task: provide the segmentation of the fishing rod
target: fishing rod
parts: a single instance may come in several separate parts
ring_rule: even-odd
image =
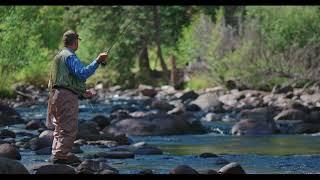
[[[104,50],[104,52],[106,52],[108,54],[115,44],[119,42],[119,41],[121,37],[121,41],[122,39],[124,34],[127,30],[129,26],[133,21],[133,17],[121,32],[120,32],[118,37],[116,39],[115,38],[111,44],[111,46],[107,49]],[[106,65],[106,62],[103,62],[102,65]]]

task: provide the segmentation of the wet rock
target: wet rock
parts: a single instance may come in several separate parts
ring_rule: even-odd
[[[104,128],[103,133],[101,136],[104,140],[115,141],[116,141],[118,145],[128,145],[132,143],[133,141],[124,133],[112,131],[113,132],[108,131],[107,132]]]
[[[16,134],[12,131],[6,129],[2,129],[1,131],[0,129],[0,138],[15,138],[16,136]]]
[[[309,115],[309,120],[306,122],[313,123],[320,123],[320,112],[318,111],[312,111]]]
[[[128,152],[122,151],[124,152],[118,151],[114,151],[112,152],[102,152],[92,153],[85,155],[85,158],[91,159],[100,158],[119,159],[123,159],[134,158],[135,156],[132,152]]]
[[[32,172],[32,174],[76,174],[76,173],[75,169],[71,166],[62,164],[43,164],[41,165],[36,165],[30,169],[30,172]]]
[[[87,141],[83,139],[79,139],[74,142],[75,145],[79,145],[79,146],[87,144]]]
[[[154,174],[152,170],[150,169],[143,169],[145,170],[141,170],[138,174],[143,174],[141,175],[146,174]]]
[[[218,121],[222,119],[223,118],[219,115],[214,113],[210,113],[206,114],[206,116],[204,118],[204,120],[210,122],[214,121]]]
[[[24,123],[24,121],[18,113],[12,108],[6,105],[0,104],[0,126],[4,126],[16,124],[20,124]]]
[[[294,109],[302,111],[306,113],[310,113],[310,109],[302,104],[298,102],[292,101],[294,102],[289,103],[285,109],[290,110],[290,109]]]
[[[26,125],[26,129],[29,130],[35,130],[40,128],[41,127],[41,123],[40,120],[33,120],[29,121]]]
[[[156,97],[154,96],[158,93],[157,92],[153,87],[144,85],[139,85],[139,86],[138,88],[142,95],[150,97]]]
[[[105,163],[100,161],[89,160],[85,160],[76,168],[77,174],[118,174],[119,172],[118,170],[109,166]]]
[[[100,130],[101,130],[110,124],[110,119],[109,119],[106,117],[102,115],[97,115],[99,116],[95,116],[91,121],[95,122],[98,126]]]
[[[4,139],[3,140],[3,141],[10,144],[14,144],[16,142],[14,138],[6,138]]]
[[[213,162],[217,165],[225,165],[230,163],[230,162],[223,158],[218,157],[218,158],[213,159],[216,160]]]
[[[179,115],[170,115],[162,113],[158,113],[160,114],[155,114],[151,115],[141,118],[133,118],[125,119],[115,122],[117,123],[112,124],[104,129],[103,132],[107,134],[117,132],[125,133],[129,135],[170,135],[177,134],[200,133],[206,133],[205,129],[200,122],[195,119],[192,114],[186,113]]]
[[[97,141],[88,141],[87,144],[90,145],[99,145],[101,147],[105,147],[109,148],[114,147],[119,145],[118,142],[114,141],[104,140],[99,140]]]
[[[218,172],[220,174],[246,174],[242,167],[237,163],[233,162],[221,168]]]
[[[240,136],[241,135],[265,135],[277,133],[278,131],[276,124],[272,121],[265,121],[249,119],[242,119],[242,120],[234,125],[231,130],[231,134]]]
[[[183,101],[181,102],[184,102],[188,100],[194,100],[200,96],[192,90],[184,93],[180,96],[177,97],[181,100]]]
[[[257,108],[250,110],[246,109],[241,111],[239,114],[240,118],[243,119],[250,119],[262,121],[271,121],[275,115],[275,109],[271,107],[265,107],[261,108]]]
[[[0,147],[0,157],[8,158],[16,160],[21,160],[21,156],[19,150],[17,148],[10,144],[6,143],[5,144],[1,144]]]
[[[287,133],[292,134],[309,134],[316,133],[320,132],[320,124],[308,123],[296,123],[290,128],[289,129]]]
[[[198,105],[194,104],[189,104],[187,105],[186,106],[186,110],[189,111],[194,111],[192,112],[196,111],[200,111],[201,109]]]
[[[40,155],[50,155],[52,150],[52,148],[50,147],[46,147],[35,151],[35,154]]]
[[[31,150],[37,150],[47,147],[51,147],[53,142],[53,131],[49,130],[45,130],[47,131],[43,131],[39,136],[39,137],[32,138],[29,142],[29,146]]]
[[[207,93],[200,95],[197,99],[191,102],[191,104],[194,104],[200,107],[203,111],[208,112],[210,111],[215,112],[219,112],[223,111],[222,104],[223,106],[222,102],[220,102],[219,98],[216,94],[212,93]]]
[[[10,159],[2,157],[0,157],[0,174],[29,174],[28,170],[19,162],[15,160]]]
[[[156,100],[152,102],[151,107],[151,108],[158,109],[162,111],[169,111],[175,108],[175,106],[166,102],[162,100]]]
[[[97,123],[90,121],[87,121],[80,123],[78,129],[77,139],[81,139],[93,141],[95,140],[99,140],[100,138],[100,134],[98,128],[99,130]]]
[[[180,103],[181,104],[177,104],[175,108],[167,112],[168,114],[177,115],[183,114],[186,110],[185,109],[184,105]]]
[[[300,110],[294,109],[287,109],[289,110],[285,110],[280,113],[276,116],[273,118],[276,120],[297,120],[308,121],[308,115],[304,112]]]
[[[209,170],[202,170],[198,172],[201,174],[220,174],[218,172],[212,169],[207,169]]]
[[[170,170],[169,174],[199,174],[196,170],[187,165],[180,165],[176,167],[171,170]]]
[[[203,153],[199,155],[199,157],[204,158],[214,158],[218,157],[218,155],[211,153]]]

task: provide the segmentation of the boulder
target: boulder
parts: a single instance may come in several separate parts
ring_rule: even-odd
[[[139,86],[138,88],[142,95],[150,97],[154,97],[157,93],[157,92],[153,87],[144,85],[139,85]]]
[[[16,124],[20,124],[24,123],[24,121],[21,117],[18,112],[17,112],[12,108],[6,105],[2,104],[0,104],[0,126],[6,126]]]
[[[265,135],[277,133],[278,131],[276,124],[272,121],[265,121],[249,119],[242,119],[241,121],[236,123],[232,128],[231,130],[231,134],[240,136],[241,135]]]
[[[182,96],[178,95],[177,97],[181,100],[183,101],[181,102],[184,102],[190,100],[194,100],[200,96],[192,90],[187,92],[186,92],[181,95]]]
[[[149,115],[145,117],[139,118],[130,118],[121,120],[105,128],[103,131],[105,134],[118,132],[123,133],[130,135],[163,135],[186,134],[195,134],[206,133],[205,129],[200,122],[194,118],[192,114],[186,113],[179,115],[170,115],[162,113],[158,113],[160,114],[155,114]]]
[[[210,111],[215,112],[221,112],[223,110],[222,105],[223,105],[221,101],[220,103],[219,97],[214,93],[206,93],[201,95],[200,95],[197,99],[191,102],[191,104],[194,104],[200,107],[203,111],[208,112]]]
[[[26,169],[24,165],[23,165],[19,162],[15,160],[10,159],[2,157],[0,157],[0,174],[29,174],[28,170]]]
[[[281,112],[276,116],[273,118],[277,121],[278,120],[297,120],[308,121],[308,114],[307,114],[304,112],[300,110],[294,109],[289,109],[285,110]]]
[[[12,131],[6,129],[2,129],[1,131],[0,129],[0,138],[15,138],[16,136],[16,134]]]
[[[242,167],[237,163],[233,162],[221,168],[218,172],[220,174],[246,174]]]
[[[132,152],[120,151],[113,151],[111,152],[104,152],[90,153],[85,155],[85,158],[91,159],[100,158],[118,159],[123,159],[134,158],[135,156]]]
[[[76,174],[76,173],[75,169],[71,166],[62,164],[40,164],[42,165],[37,165],[33,166],[30,170],[31,173],[32,171],[32,174]]]
[[[94,117],[91,121],[95,122],[98,126],[100,130],[101,130],[110,124],[110,119],[102,115],[98,115]]]
[[[0,147],[0,157],[8,158],[16,160],[21,160],[21,156],[19,150],[14,146],[10,144],[6,143],[5,144],[1,144]]]
[[[29,121],[26,125],[26,129],[31,130],[35,130],[40,128],[41,127],[41,123],[40,120],[33,120]]]
[[[211,153],[203,153],[199,155],[199,157],[204,158],[214,158],[218,157],[218,155]]]
[[[180,165],[176,167],[171,170],[170,170],[169,174],[199,174],[196,170],[187,165]]]
[[[99,128],[97,123],[92,121],[87,121],[80,123],[78,129],[77,139],[81,139],[93,141],[95,140],[99,140],[100,138]]]
[[[175,106],[166,102],[167,101],[159,100],[154,100],[151,105],[151,108],[156,109],[163,111],[169,111],[175,108]]]
[[[76,168],[77,174],[118,174],[119,172],[118,170],[109,166],[105,163],[101,161],[87,160],[85,160]],[[107,172],[107,171],[111,171],[112,172]]]

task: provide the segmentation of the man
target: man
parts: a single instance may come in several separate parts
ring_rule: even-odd
[[[48,104],[48,111],[46,125],[49,129],[54,129],[53,137],[54,136],[52,147],[52,154],[51,161],[54,163],[61,163],[65,164],[74,163],[78,163],[79,159],[71,153],[74,142],[76,138],[78,125],[77,119],[78,113],[78,97],[90,98],[96,94],[86,89],[85,84],[86,79],[92,76],[101,63],[105,62],[107,58],[107,53],[100,53],[99,55],[92,63],[85,67],[76,56],[75,52],[78,48],[78,43],[80,39],[78,35],[75,31],[69,30],[64,33],[63,40],[64,48],[58,52],[54,59],[52,66],[49,83],[50,94]]]

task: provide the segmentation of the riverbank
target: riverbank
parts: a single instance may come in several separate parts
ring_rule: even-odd
[[[308,163],[317,158],[317,147],[312,147],[310,142],[318,133],[318,90],[316,86],[306,89],[296,89],[288,87],[276,88],[271,92],[248,90],[241,91],[235,90],[229,91],[219,87],[197,91],[177,91],[169,86],[157,88],[146,86],[141,86],[137,89],[123,90],[119,86],[106,89],[96,85],[98,96],[90,100],[82,100],[80,104],[79,121],[79,133],[77,138],[75,150],[80,158],[86,163],[74,171],[69,171],[73,173],[80,173],[91,167],[101,167],[99,171],[90,173],[139,173],[149,166],[154,168],[145,172],[161,173],[165,174],[176,172],[175,167],[181,165],[187,165],[194,169],[180,167],[183,171],[203,173],[217,172],[231,162],[238,162],[246,173],[272,173],[268,170],[255,169],[245,163],[243,157],[256,158],[258,167],[265,155],[271,159],[279,157],[279,161],[283,161],[282,155],[290,157],[287,163],[297,158],[296,155],[307,155],[300,166],[307,166],[300,169],[302,173],[308,172],[317,173]],[[12,153],[15,147],[22,157],[20,161],[27,167],[29,173],[37,173],[35,166],[47,163],[50,152],[52,133],[45,128],[44,123],[46,112],[46,105],[47,91],[29,88],[29,92],[22,89],[22,94],[15,99],[7,102],[13,109],[3,105],[0,121],[2,125],[1,135],[1,144],[11,144],[14,148],[4,147]],[[293,173],[288,163],[286,171],[273,171],[277,173]],[[203,157],[211,158],[212,163],[217,161],[216,166],[207,162]],[[121,169],[117,171],[108,167],[104,163]],[[151,166],[152,161],[158,162],[160,167]],[[165,165],[168,159],[173,165]],[[268,153],[270,149],[274,149],[273,153]],[[236,160],[238,155],[242,161]],[[282,135],[289,138],[281,139]],[[97,162],[103,160],[101,165]],[[234,141],[237,136],[238,141]],[[46,165],[42,168],[50,167]],[[210,169],[215,171],[206,171]]]

